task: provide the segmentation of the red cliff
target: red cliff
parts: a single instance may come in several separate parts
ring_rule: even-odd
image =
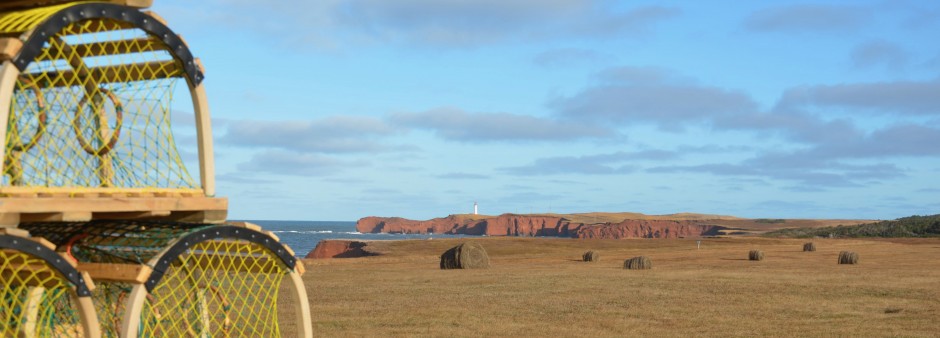
[[[364,248],[368,245],[366,242],[343,240],[321,240],[314,249],[307,254],[304,258],[314,258],[318,259],[323,258],[352,258],[378,255],[376,253],[370,252]]]
[[[492,236],[548,236],[559,237],[557,236],[569,237],[569,232],[570,222],[560,217],[534,216],[523,216],[511,214],[504,214],[495,218],[485,219],[485,234]]]
[[[638,220],[626,220],[620,223],[588,225],[581,223],[573,223],[564,218],[548,216],[504,214],[497,217],[476,219],[465,216],[451,216],[423,221],[417,221],[400,218],[364,217],[357,222],[357,231],[365,233],[397,233],[420,234],[428,233],[503,236],[541,236],[610,239],[629,238],[672,238],[717,235],[719,230],[726,228],[708,224],[704,221]]]
[[[620,223],[583,226],[576,230],[572,237],[594,239],[633,238],[669,238],[694,237],[714,235],[718,235],[718,231],[727,228],[720,226],[707,224],[701,221],[680,221],[658,220],[626,220]]]

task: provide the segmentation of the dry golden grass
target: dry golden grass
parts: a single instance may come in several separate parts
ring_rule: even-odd
[[[935,336],[940,330],[940,239],[893,241],[873,240],[816,240],[817,252],[802,252],[802,240],[749,238],[704,239],[698,251],[694,239],[664,240],[589,240],[534,238],[475,238],[489,253],[492,266],[489,270],[439,270],[439,254],[464,240],[427,240],[372,242],[369,249],[384,252],[384,256],[350,259],[307,260],[306,284],[316,335],[325,337],[402,336],[462,337],[471,336],[820,336]],[[623,270],[623,260],[638,255],[650,256],[656,263],[652,270]],[[858,265],[840,265],[836,262],[839,251],[856,251],[866,259]],[[588,249],[604,251],[605,259],[598,263],[583,263],[580,256]],[[769,258],[755,265],[740,253],[756,248],[766,252]]]

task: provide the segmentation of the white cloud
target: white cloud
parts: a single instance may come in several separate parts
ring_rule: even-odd
[[[560,121],[532,116],[506,113],[471,113],[458,108],[437,108],[425,112],[392,114],[389,119],[394,124],[405,127],[432,130],[440,137],[448,140],[468,142],[507,141],[559,141],[608,137],[615,135],[613,131],[607,128],[579,122]]]

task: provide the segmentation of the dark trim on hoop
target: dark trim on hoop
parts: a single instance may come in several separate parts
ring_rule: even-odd
[[[80,297],[87,297],[92,294],[85,283],[84,277],[61,256],[56,252],[32,240],[22,237],[7,235],[0,235],[0,248],[12,249],[21,252],[43,259],[49,265],[56,270],[71,283],[75,286],[76,293]]]
[[[86,3],[68,7],[51,15],[43,22],[33,29],[18,55],[13,59],[13,63],[22,73],[28,66],[41,52],[48,39],[67,26],[76,22],[93,19],[110,19],[129,23],[153,36],[157,37],[168,46],[170,54],[180,61],[188,79],[194,87],[199,85],[204,78],[204,74],[199,70],[189,49],[179,36],[161,22],[135,8],[105,3]]]
[[[296,260],[282,244],[273,238],[261,232],[242,227],[232,226],[216,226],[197,230],[178,239],[159,259],[153,267],[153,271],[145,284],[148,292],[152,292],[170,266],[179,256],[192,247],[202,242],[219,239],[236,239],[245,240],[263,246],[278,257],[291,271],[295,268]]]

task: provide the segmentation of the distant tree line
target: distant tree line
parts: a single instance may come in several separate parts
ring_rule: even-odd
[[[820,237],[845,238],[874,237],[940,237],[940,215],[920,216],[915,215],[894,220],[848,226],[841,225],[833,227],[809,228],[790,228],[773,231],[763,234],[768,237],[807,238]]]
[[[787,221],[784,219],[770,219],[763,218],[754,220],[756,223],[766,223],[773,224],[780,223],[784,223]]]

